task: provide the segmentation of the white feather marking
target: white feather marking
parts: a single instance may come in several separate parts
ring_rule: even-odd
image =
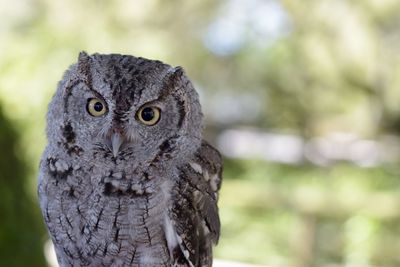
[[[178,234],[177,239],[180,244],[184,241],[182,239]]]
[[[189,258],[189,251],[185,250],[183,250],[183,253],[186,258]]]
[[[60,172],[64,172],[68,170],[69,166],[68,165],[65,161],[58,159],[55,163],[55,167],[56,171]]]
[[[121,172],[115,172],[111,175],[115,178],[118,179],[122,179],[123,175],[123,173]]]
[[[157,262],[155,258],[149,253],[142,252],[141,256],[140,257],[139,266],[145,265],[143,266],[148,266],[148,264],[150,264],[154,266],[155,263]]]
[[[177,234],[171,221],[166,214],[164,217],[164,230],[168,246],[169,250],[171,253],[172,254],[173,249],[178,245]]]
[[[200,174],[202,174],[202,168],[199,164],[194,162],[190,162],[189,164],[192,168],[193,170]]]
[[[173,249],[179,245],[180,248],[184,256],[187,260],[189,263],[190,267],[195,267],[192,263],[189,258],[190,254],[184,247],[182,238],[177,234],[176,230],[175,230],[171,220],[169,219],[167,215],[164,218],[164,229],[167,242],[170,253],[172,256]]]
[[[214,174],[211,178],[210,181],[210,185],[213,191],[217,191],[218,187],[218,181],[219,179],[218,174]]]
[[[205,220],[200,221],[202,222],[202,227],[205,235],[207,236],[210,232],[210,230],[207,225],[205,221]]]
[[[118,188],[120,184],[120,181],[116,180],[111,180],[111,183],[113,187]]]
[[[210,177],[208,171],[204,171],[203,175],[204,179],[208,182],[210,179]]]

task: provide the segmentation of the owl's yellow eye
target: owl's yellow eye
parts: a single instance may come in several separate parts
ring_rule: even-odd
[[[149,126],[154,125],[159,121],[160,117],[160,109],[156,107],[146,106],[148,107],[143,107],[138,111],[137,116],[138,120],[144,124]]]
[[[106,106],[103,100],[96,98],[92,98],[88,100],[87,106],[87,110],[90,115],[97,117],[104,115],[106,112]]]

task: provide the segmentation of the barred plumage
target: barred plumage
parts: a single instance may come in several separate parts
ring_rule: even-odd
[[[43,216],[53,242],[60,266],[212,266],[212,248],[218,241],[220,230],[217,202],[222,172],[222,162],[219,152],[202,139],[202,115],[197,93],[181,67],[174,68],[159,61],[116,54],[108,55],[95,54],[91,55],[82,52],[77,63],[71,66],[62,79],[50,104],[47,116],[47,128],[48,144],[42,156],[40,167],[38,191]]]

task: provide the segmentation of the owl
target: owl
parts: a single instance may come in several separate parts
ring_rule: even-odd
[[[202,139],[202,114],[198,95],[181,67],[172,67],[159,61],[126,55],[112,54],[88,54],[81,51],[77,62],[66,71],[48,107],[46,131],[48,142],[41,159],[38,183],[38,195],[43,217],[54,245],[58,261],[60,266],[136,266],[144,267],[173,266],[212,266],[212,250],[220,236],[220,223],[217,204],[218,194],[221,185],[222,161],[218,151]]]

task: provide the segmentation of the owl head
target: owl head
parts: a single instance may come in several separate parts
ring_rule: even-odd
[[[65,153],[73,157],[91,160],[96,159],[105,163],[115,164],[122,161],[134,164],[149,164],[161,160],[178,160],[183,159],[194,152],[200,144],[202,128],[202,115],[197,93],[181,67],[172,67],[159,61],[152,60],[126,55],[112,54],[108,55],[100,54],[89,55],[81,51],[77,63],[72,65],[65,73],[49,106],[47,117],[47,133],[50,146],[61,147]]]

